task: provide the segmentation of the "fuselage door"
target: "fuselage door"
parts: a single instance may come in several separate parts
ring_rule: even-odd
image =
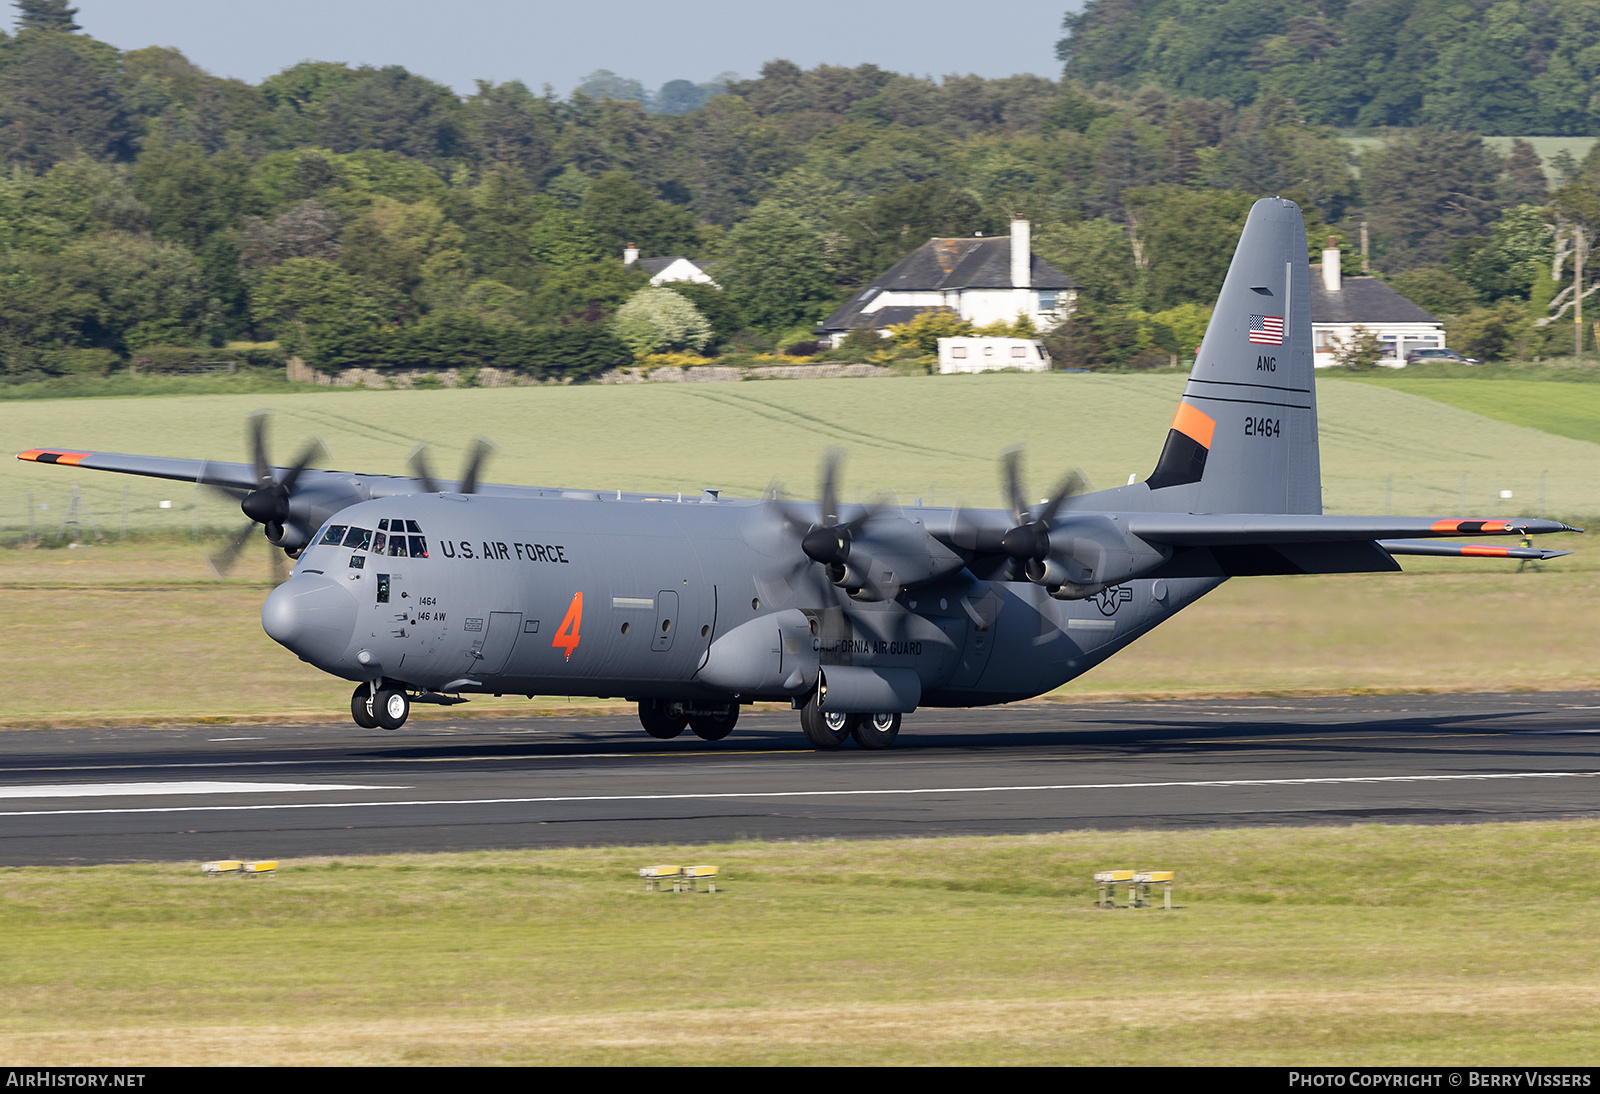
[[[659,652],[670,650],[673,639],[673,633],[677,625],[679,602],[678,592],[670,590],[661,590],[656,597],[657,620],[651,650]]]
[[[501,673],[522,627],[522,614],[518,612],[491,612],[488,618],[487,625],[480,641],[475,639],[472,645],[473,659],[467,671],[474,674],[497,675]]]

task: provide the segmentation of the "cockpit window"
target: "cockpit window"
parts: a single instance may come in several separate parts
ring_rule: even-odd
[[[414,558],[428,558],[428,553],[424,537],[417,535],[409,535],[410,556]],[[408,522],[409,525],[415,526],[415,522]]]
[[[384,532],[380,531],[375,534],[374,541],[372,548],[373,553],[381,555],[384,554],[386,545],[386,536]]]
[[[336,546],[340,545],[346,533],[348,526],[334,525],[328,527],[318,545],[329,545]]]
[[[378,524],[379,531],[387,531],[389,528],[389,519],[381,519]]]
[[[371,543],[372,531],[364,528],[351,527],[345,537],[343,546],[360,550],[367,550]]]
[[[417,522],[412,520],[405,520],[405,530],[410,533],[421,533],[421,530]]]
[[[389,537],[388,552],[389,556],[396,557],[406,557],[407,553],[406,546],[406,538],[404,535],[394,534]]]

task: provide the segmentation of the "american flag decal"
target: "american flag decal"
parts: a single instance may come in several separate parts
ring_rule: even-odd
[[[1249,343],[1256,344],[1282,346],[1283,342],[1284,325],[1281,317],[1251,314],[1248,319]]]

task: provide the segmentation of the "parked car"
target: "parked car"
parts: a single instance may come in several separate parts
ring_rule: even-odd
[[[1448,362],[1464,364],[1478,364],[1482,363],[1479,359],[1462,356],[1453,350],[1445,348],[1425,348],[1409,352],[1405,359],[1406,364],[1434,362]]]

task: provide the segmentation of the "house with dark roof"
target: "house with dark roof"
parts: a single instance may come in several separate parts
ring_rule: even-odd
[[[635,265],[651,275],[649,283],[653,288],[667,282],[689,282],[707,284],[720,288],[710,274],[711,262],[698,262],[682,256],[672,256],[649,258],[641,258],[638,248],[630,242],[624,252],[623,259],[625,267]]]
[[[1027,316],[1040,331],[1053,328],[1073,310],[1078,284],[1032,253],[1029,221],[1019,217],[1013,221],[1009,237],[933,238],[898,263],[817,326],[818,336],[836,346],[851,329],[865,327],[882,332],[927,310],[946,310],[978,326]]]
[[[1357,326],[1377,336],[1383,348],[1380,365],[1397,368],[1404,367],[1406,355],[1420,349],[1445,347],[1444,323],[1373,276],[1343,277],[1340,268],[1340,253],[1330,237],[1330,247],[1324,250],[1321,267],[1312,266],[1311,298],[1314,362],[1317,368],[1337,365],[1337,350],[1354,338]]]

